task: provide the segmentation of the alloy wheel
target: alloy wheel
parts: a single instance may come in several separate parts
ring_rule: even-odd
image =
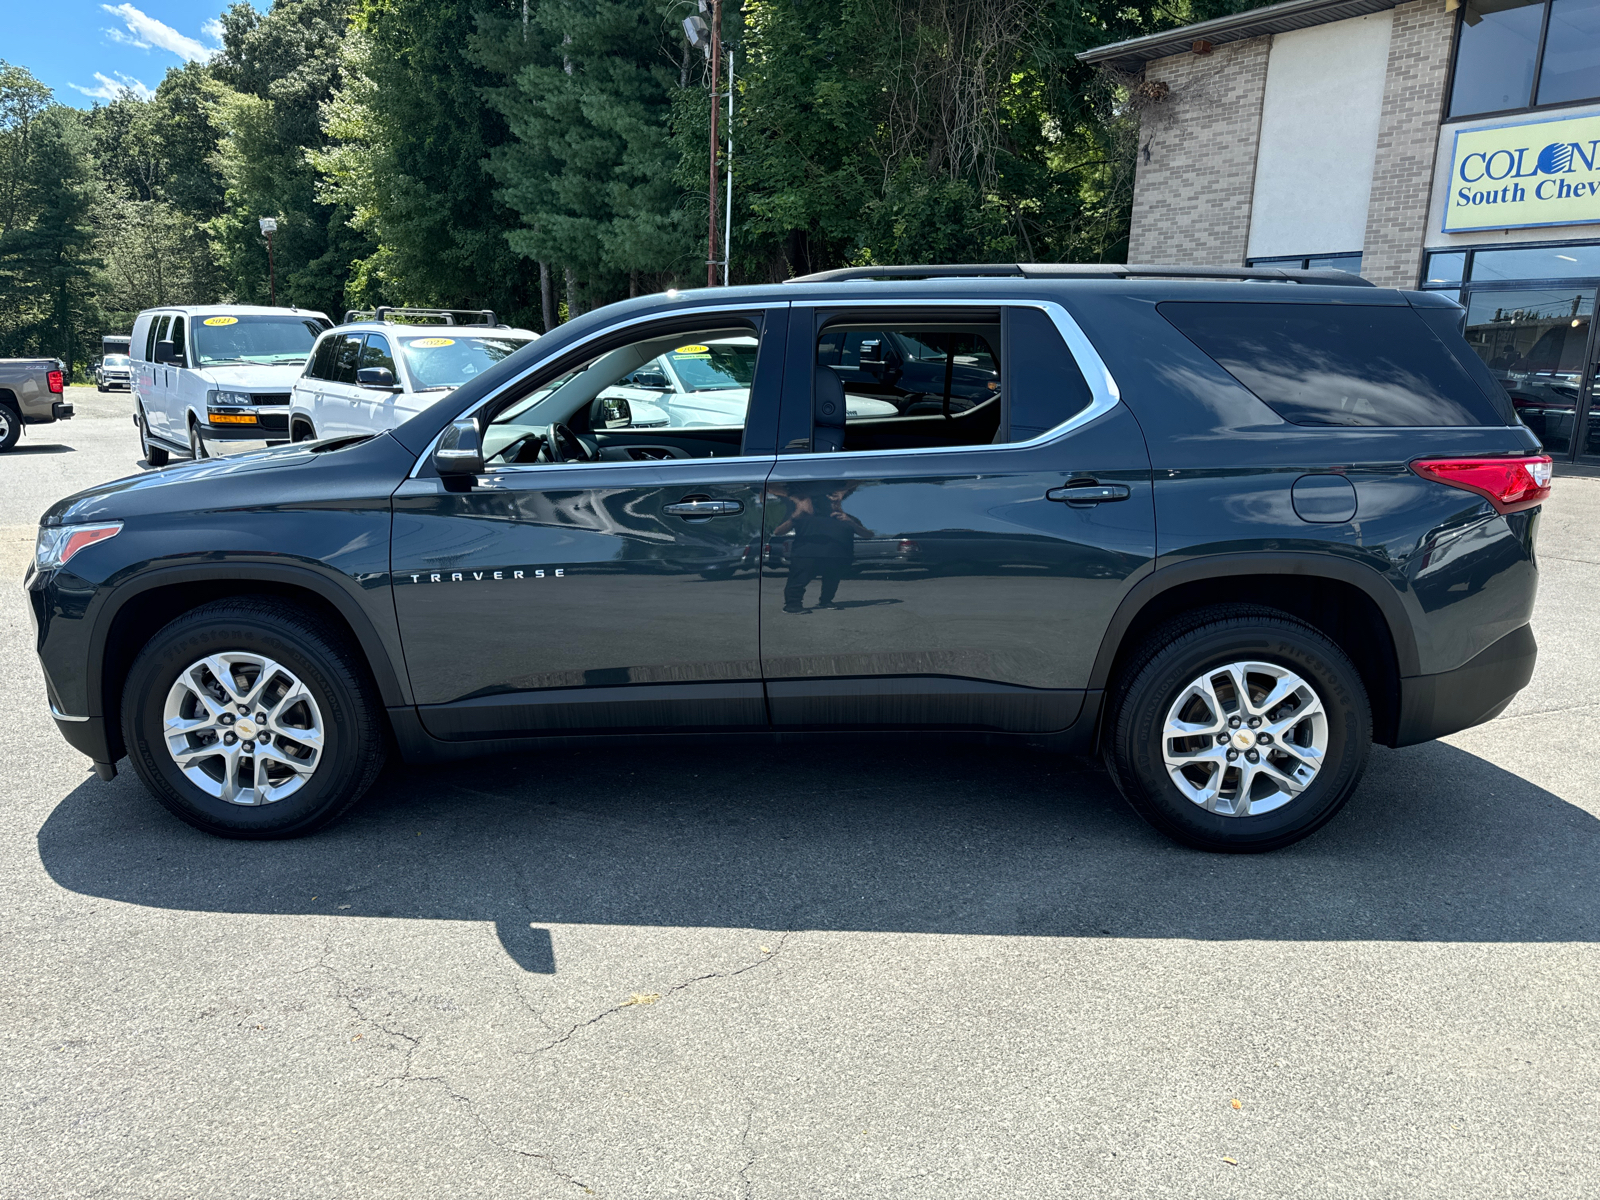
[[[1289,803],[1309,787],[1321,769],[1328,748],[1329,724],[1321,698],[1302,677],[1282,665],[1242,660],[1210,669],[1181,689],[1168,710],[1162,732],[1162,750],[1167,773],[1181,794],[1195,805],[1220,816],[1259,816]]]
[[[271,804],[292,795],[312,779],[324,750],[324,725],[321,711],[309,690],[289,669],[262,655],[243,651],[212,654],[182,670],[168,692],[163,719],[163,738],[174,763],[190,782],[208,794],[229,803],[248,806]]]

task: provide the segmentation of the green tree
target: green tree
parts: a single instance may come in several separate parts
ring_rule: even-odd
[[[94,213],[98,185],[90,154],[90,135],[81,112],[55,104],[30,119],[26,155],[17,164],[11,223],[0,237],[0,354],[47,354],[63,359],[70,368],[91,357],[90,333],[102,323],[95,288],[100,261],[95,256],[96,232]]]
[[[279,302],[339,314],[352,265],[372,252],[370,239],[350,224],[351,213],[341,205],[321,202],[310,154],[323,148],[322,109],[340,82],[339,46],[350,19],[348,0],[277,0],[264,16],[244,2],[234,4],[221,18],[223,50],[209,69],[225,89],[210,112],[221,137],[215,161],[224,186],[224,211],[206,224],[227,294],[246,303],[266,303],[269,289],[268,254],[257,220],[270,215],[279,221],[273,244]]]
[[[675,7],[668,3],[620,3],[615,0],[546,0],[524,21],[485,17],[471,47],[476,61],[502,83],[486,91],[487,102],[506,118],[511,140],[490,150],[489,168],[501,185],[498,195],[520,217],[520,226],[508,235],[510,247],[525,258],[560,268],[570,312],[694,276],[703,255],[693,236],[693,212],[685,210],[674,174],[680,155],[672,125],[673,103],[684,70],[673,34]]]
[[[52,103],[53,93],[27,70],[0,59],[0,235],[17,224],[25,181],[32,170],[32,134],[35,121]]]
[[[463,0],[364,0],[340,49],[343,82],[322,112],[328,147],[312,156],[321,177],[320,197],[351,212],[353,224],[376,243],[374,251],[357,264],[346,297],[353,304],[398,303],[492,309],[520,320],[530,319],[537,302],[533,265],[512,250],[504,237],[518,217],[494,196],[495,182],[486,170],[488,155],[509,137],[504,119],[480,97],[494,77],[467,56],[461,30],[471,27],[476,9]],[[514,0],[487,0],[487,11],[505,17],[518,8]]]

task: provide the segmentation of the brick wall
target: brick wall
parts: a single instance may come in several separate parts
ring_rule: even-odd
[[[1129,254],[1129,262],[1192,265],[1243,265],[1246,255],[1270,36],[1224,45],[1205,57],[1187,52],[1152,61],[1145,68],[1146,83],[1164,82],[1170,90],[1165,98],[1149,105],[1142,113]]]
[[[1418,284],[1455,16],[1445,11],[1443,0],[1412,0],[1395,8],[1363,250],[1362,275],[1378,286],[1412,288]]]

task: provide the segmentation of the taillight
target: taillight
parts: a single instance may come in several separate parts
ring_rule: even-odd
[[[64,373],[60,370],[52,370],[47,373],[48,385],[49,391],[54,394],[62,394],[64,389]]]
[[[1509,513],[1537,506],[1550,496],[1553,470],[1552,458],[1540,456],[1450,458],[1415,460],[1410,467],[1422,477],[1479,494],[1487,498],[1499,513]]]

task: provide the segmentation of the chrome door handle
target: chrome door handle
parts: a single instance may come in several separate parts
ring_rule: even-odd
[[[743,511],[744,505],[741,501],[721,499],[688,498],[679,502],[665,505],[662,510],[665,514],[689,518],[708,518],[717,516],[738,514]]]
[[[1104,502],[1118,501],[1128,499],[1131,493],[1129,487],[1122,485],[1104,485],[1085,483],[1054,488],[1047,491],[1046,498],[1051,501],[1063,502],[1073,506],[1087,507]]]

